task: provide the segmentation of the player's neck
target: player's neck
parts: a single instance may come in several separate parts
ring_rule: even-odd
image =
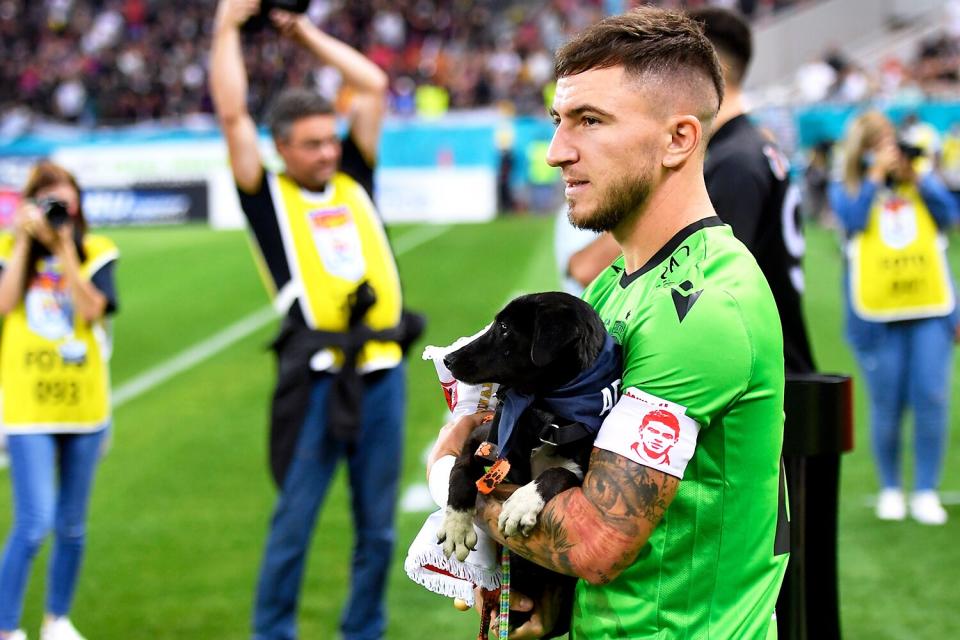
[[[746,113],[746,103],[742,93],[739,87],[729,85],[726,89],[724,97],[712,128],[713,134],[717,131],[727,122],[740,115]]]
[[[643,209],[612,232],[623,251],[627,273],[632,273],[643,266],[680,231],[692,223],[715,214],[704,184],[701,163],[697,163],[696,170],[670,172],[653,192]]]

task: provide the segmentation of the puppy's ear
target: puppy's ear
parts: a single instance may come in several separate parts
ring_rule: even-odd
[[[560,353],[563,347],[576,339],[579,333],[579,328],[566,319],[567,310],[560,308],[545,305],[537,308],[534,320],[534,328],[531,349],[531,359],[534,365],[540,367],[550,364]]]

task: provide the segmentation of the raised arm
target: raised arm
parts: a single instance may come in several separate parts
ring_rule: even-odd
[[[259,10],[259,0],[220,0],[216,15],[211,50],[210,75],[210,89],[214,107],[227,143],[230,163],[235,182],[243,191],[252,192],[258,188],[262,179],[263,165],[258,147],[256,126],[247,108],[247,98],[248,82],[241,49],[240,27],[248,18]]]
[[[937,174],[930,172],[918,178],[918,187],[925,203],[941,229],[950,229],[960,224],[960,211],[952,194]]]
[[[531,561],[560,573],[576,576],[595,584],[607,584],[632,564],[674,498],[680,482],[678,478],[634,462],[616,453],[594,448],[582,488],[575,488],[560,494],[547,503],[540,516],[536,527],[529,537],[516,536],[504,539],[497,526],[502,504],[495,499],[485,498],[481,500],[479,515],[487,532],[510,549]]]
[[[0,272],[0,316],[9,313],[23,297],[31,243],[33,238],[43,244],[52,253],[60,258],[63,273],[77,311],[84,320],[91,323],[103,317],[107,310],[108,298],[88,279],[81,274],[82,267],[75,243],[72,224],[66,224],[58,229],[51,228],[33,202],[25,201],[20,206],[15,215],[14,242],[11,254]]]
[[[334,67],[342,74],[344,84],[352,90],[351,134],[357,146],[370,166],[375,165],[382,122],[386,112],[386,97],[388,86],[388,78],[385,72],[373,62],[352,47],[320,30],[304,15],[299,16],[280,10],[271,12],[271,19],[280,31],[300,44],[314,55],[322,64]]]

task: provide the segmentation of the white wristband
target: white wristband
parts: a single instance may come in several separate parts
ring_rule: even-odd
[[[456,456],[448,454],[435,461],[431,469],[428,481],[428,487],[431,497],[439,508],[446,507],[449,489],[449,477],[456,460]]]

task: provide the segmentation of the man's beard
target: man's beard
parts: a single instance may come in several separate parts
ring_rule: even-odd
[[[649,171],[644,171],[642,175],[625,178],[614,184],[602,195],[597,210],[591,215],[578,221],[574,218],[572,205],[568,204],[568,219],[572,225],[578,228],[601,233],[613,230],[629,217],[640,210],[646,202],[652,189],[652,177]]]

